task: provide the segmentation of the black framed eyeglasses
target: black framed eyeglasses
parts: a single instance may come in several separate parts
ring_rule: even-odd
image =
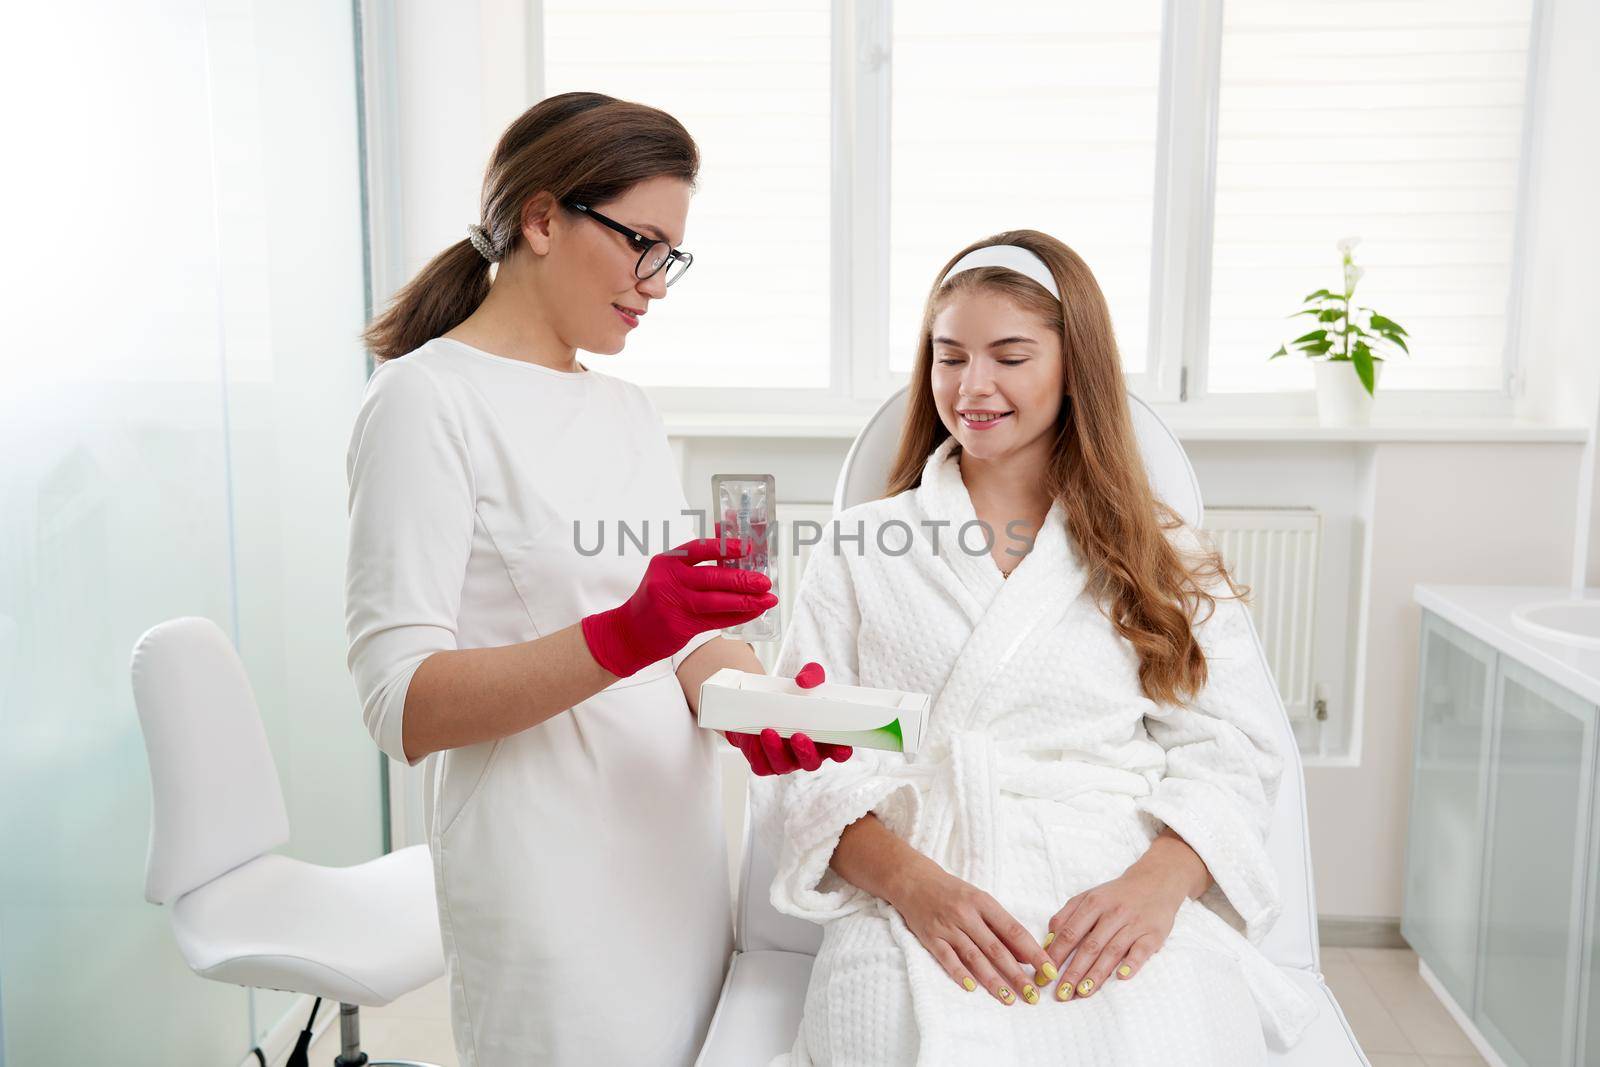
[[[625,236],[633,247],[641,251],[635,270],[636,278],[646,280],[666,268],[665,283],[669,287],[682,277],[694,260],[691,253],[672,248],[665,242],[641,233],[598,212],[582,202],[566,201],[568,207]]]

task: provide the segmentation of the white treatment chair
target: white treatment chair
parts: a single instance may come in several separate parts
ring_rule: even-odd
[[[433,1066],[409,1060],[369,1061],[359,1046],[359,1005],[379,1007],[438,978],[445,971],[431,863],[426,846],[407,847],[354,867],[336,868],[309,864],[271,851],[289,842],[289,824],[277,772],[248,678],[232,644],[213,621],[184,617],[156,625],[139,639],[131,660],[132,684],[152,777],[152,819],[146,874],[146,899],[170,906],[170,922],[179,950],[194,973],[219,982],[307,994],[340,1004],[341,1049],[335,1067]],[[308,1022],[287,1064],[304,1067],[312,1023]]]
[[[775,866],[747,819],[735,921],[735,947],[719,1002],[697,1062],[700,1067],[743,1067],[766,1062],[793,1046],[814,957],[821,944],[821,926],[776,912],[768,899]],[[1268,1056],[1273,1067],[1370,1067],[1329,988],[1322,982],[1307,825],[1303,769],[1286,711],[1282,711],[1280,744],[1286,761],[1268,842],[1284,900],[1284,912],[1261,946],[1266,955],[1320,1004],[1321,1014],[1293,1049]],[[887,400],[871,418],[847,453],[835,490],[834,512],[881,496],[898,442],[906,401],[904,389]],[[1152,409],[1130,393],[1129,402],[1142,454],[1156,494],[1192,525],[1199,526],[1203,511],[1199,486],[1182,445]],[[1257,639],[1263,670],[1269,670]]]

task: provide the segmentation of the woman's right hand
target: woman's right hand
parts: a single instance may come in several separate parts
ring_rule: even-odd
[[[756,734],[726,731],[724,736],[745,756],[753,774],[760,777],[792,773],[797,770],[816,772],[824,760],[847,761],[853,754],[853,746],[812,741],[806,734],[797,732],[786,740],[769,727]],[[793,679],[801,689],[814,689],[825,681],[825,670],[820,663],[807,662]]]
[[[705,631],[735,626],[753,620],[778,603],[769,579],[761,572],[697,564],[713,560],[737,558],[748,553],[747,545],[736,539],[699,538],[652,557],[642,579],[629,600],[615,608],[582,618],[583,637],[598,665],[618,677],[628,677],[644,667],[679,651],[695,636]]]
[[[930,862],[905,882],[907,888],[892,902],[913,934],[956,983],[971,992],[980,986],[1005,1005],[1015,1004],[1019,992],[1026,1003],[1037,1004],[1039,1000],[1035,979],[1053,980],[1056,969],[1034,937],[990,895]]]

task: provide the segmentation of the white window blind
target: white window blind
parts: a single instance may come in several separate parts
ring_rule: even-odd
[[[1116,4],[1081,0],[1044,4],[1013,0],[974,4],[964,0],[921,0],[896,4],[893,15],[890,279],[890,366],[895,372],[910,369],[925,300],[939,270],[961,247],[1005,228],[1035,228],[1057,236],[1085,259],[1107,296],[1126,370],[1144,371],[1147,359],[1162,7],[1160,0],[1132,0]]]
[[[696,257],[692,267],[604,368],[646,386],[825,387],[829,374],[830,210],[830,3],[826,0],[699,0],[690,8],[664,0],[607,3],[543,0],[544,92],[590,90],[649,104],[671,113],[685,125],[701,149],[701,169],[683,246]]]
[[[1337,288],[1341,279],[1337,240],[1360,235],[1355,261],[1365,269],[1355,300],[1401,322],[1410,332],[1412,355],[1387,361],[1383,389],[1501,389],[1514,239],[1532,0],[1347,0],[1289,3],[1278,0],[1226,0],[1221,58],[1208,383],[1211,392],[1262,392],[1310,388],[1310,368],[1302,356],[1265,362],[1279,344],[1312,328],[1285,318],[1315,288]]]

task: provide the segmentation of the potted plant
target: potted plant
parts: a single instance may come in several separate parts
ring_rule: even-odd
[[[1338,241],[1343,267],[1343,292],[1319,289],[1309,294],[1290,318],[1309,316],[1316,327],[1277,349],[1269,359],[1287,356],[1292,349],[1313,360],[1319,417],[1324,424],[1345,425],[1367,422],[1385,357],[1397,351],[1408,354],[1407,333],[1398,323],[1369,308],[1353,305],[1353,293],[1365,270],[1353,263],[1353,249],[1361,239],[1352,236]]]

